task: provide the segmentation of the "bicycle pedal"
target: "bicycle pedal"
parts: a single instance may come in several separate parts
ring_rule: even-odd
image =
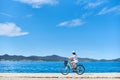
[[[76,72],[76,70],[73,70],[73,72]]]

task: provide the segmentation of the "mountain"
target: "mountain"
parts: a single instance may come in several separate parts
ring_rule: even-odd
[[[6,54],[4,55],[0,55],[0,61],[63,61],[67,59],[66,57],[62,57],[57,55],[43,56],[44,57],[40,56],[28,56],[28,57],[20,55],[10,55]],[[110,60],[102,59],[101,60],[86,58],[79,58],[78,57],[79,61],[84,62],[97,61],[120,61],[120,58]]]
[[[78,58],[79,61],[84,62],[88,62],[99,61],[97,59],[85,58]]]
[[[4,55],[0,55],[0,61],[63,61],[67,58],[63,57],[61,57],[56,55],[46,56],[43,57],[39,56],[28,56],[28,57],[20,55],[10,55],[6,54]]]

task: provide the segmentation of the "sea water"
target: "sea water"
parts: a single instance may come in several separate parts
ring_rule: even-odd
[[[38,62],[28,61],[30,62],[26,61],[21,61],[17,62],[13,61],[0,61],[0,73],[60,73],[60,69],[63,65],[64,67],[64,62]],[[106,73],[106,72],[108,73],[115,72],[119,73],[120,71],[120,62],[81,62],[78,64],[82,64],[85,68],[85,73]]]

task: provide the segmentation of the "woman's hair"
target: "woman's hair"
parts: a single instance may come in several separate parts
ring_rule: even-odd
[[[76,55],[76,53],[74,52],[71,53],[74,55]]]

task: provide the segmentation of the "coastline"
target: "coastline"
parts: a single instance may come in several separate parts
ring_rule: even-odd
[[[67,75],[63,75],[59,73],[0,73],[0,80],[89,80],[87,79],[92,80],[120,80],[120,73],[85,73],[82,75],[78,75],[75,73],[71,73]]]

